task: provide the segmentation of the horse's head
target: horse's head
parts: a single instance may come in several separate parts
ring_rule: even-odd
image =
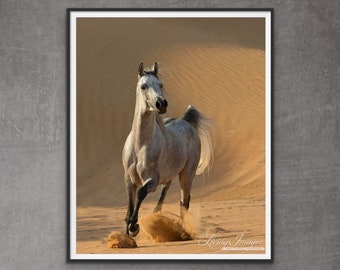
[[[167,100],[163,96],[163,86],[162,82],[158,79],[158,67],[157,63],[154,64],[151,70],[144,70],[143,63],[141,63],[138,68],[138,76],[137,91],[140,91],[150,111],[155,111],[160,114],[166,113],[167,108],[168,104]]]

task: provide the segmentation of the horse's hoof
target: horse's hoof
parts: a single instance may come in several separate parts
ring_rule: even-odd
[[[157,213],[161,211],[161,209],[159,208],[155,208],[153,211],[153,213]]]
[[[130,223],[129,228],[129,235],[131,235],[133,237],[137,236],[140,230],[139,224],[136,224],[132,226]]]

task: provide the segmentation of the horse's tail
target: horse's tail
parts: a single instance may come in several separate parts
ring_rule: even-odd
[[[200,160],[196,172],[197,175],[202,174],[205,170],[209,171],[211,169],[213,162],[213,150],[210,131],[211,125],[211,121],[197,110],[193,105],[189,105],[182,119],[186,121],[192,125],[197,131],[201,142],[201,151]]]

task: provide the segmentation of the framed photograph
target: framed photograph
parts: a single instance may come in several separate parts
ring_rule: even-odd
[[[272,22],[273,9],[67,9],[68,23],[69,163],[69,246],[68,255],[70,260],[157,260],[161,259],[210,260],[270,260],[272,252],[271,225],[271,163]]]

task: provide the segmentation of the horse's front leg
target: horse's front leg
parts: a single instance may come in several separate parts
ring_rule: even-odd
[[[147,179],[144,183],[142,187],[140,187],[137,191],[136,201],[132,215],[130,219],[130,224],[128,228],[129,232],[130,235],[135,236],[139,233],[139,232],[138,215],[139,209],[143,200],[145,199],[146,195],[150,192],[154,192],[157,186],[158,177],[152,177]]]
[[[131,181],[129,177],[125,177],[126,190],[128,198],[128,207],[125,219],[126,225],[126,234],[129,234],[129,230],[128,228],[130,223],[130,219],[132,215],[134,209],[136,193],[136,185],[134,185]]]

